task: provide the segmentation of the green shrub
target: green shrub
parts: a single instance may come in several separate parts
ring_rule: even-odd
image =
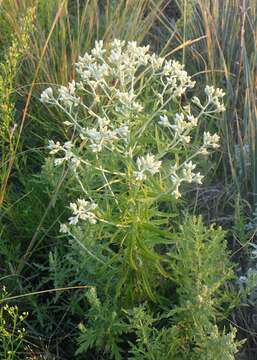
[[[224,289],[225,282],[231,278],[232,270],[225,247],[224,232],[220,229],[206,229],[200,220],[187,221],[178,234],[172,212],[178,217],[178,203],[184,183],[201,185],[203,176],[195,172],[196,164],[191,161],[208,155],[209,149],[218,147],[219,136],[205,132],[201,141],[194,136],[200,120],[224,111],[223,91],[209,86],[205,88],[206,100],[204,104],[195,96],[185,103],[180,98],[195,85],[180,63],[149,54],[149,47],[138,47],[136,43],[115,40],[104,48],[103,41],[97,42],[94,49],[80,58],[76,65],[78,79],[56,89],[49,87],[41,94],[41,102],[60,109],[66,117],[64,124],[66,133],[70,140],[62,144],[58,141],[49,140],[49,147],[53,165],[66,175],[64,183],[68,196],[77,200],[70,202],[68,223],[61,223],[60,230],[63,237],[68,237],[71,247],[63,262],[65,271],[65,263],[73,264],[74,270],[69,269],[69,274],[85,284],[94,286],[98,291],[91,290],[87,297],[91,306],[86,313],[86,325],[80,325],[81,333],[77,354],[89,353],[90,349],[111,358],[121,359],[124,352],[132,359],[189,359],[215,356],[213,349],[218,341],[223,342],[223,351],[229,360],[237,352],[237,345],[234,340],[235,330],[228,334],[226,330],[219,332],[217,324],[226,313],[226,306],[231,308],[232,298]]]
[[[241,343],[235,341],[236,329],[234,328],[219,330],[217,325],[228,315],[228,309],[232,304],[233,295],[226,290],[226,283],[233,275],[232,265],[229,260],[224,239],[224,232],[221,228],[205,227],[200,218],[188,218],[177,234],[173,234],[174,238],[172,252],[170,252],[168,270],[169,278],[163,278],[159,286],[160,293],[165,293],[165,297],[161,297],[158,305],[148,301],[138,306],[130,304],[124,309],[121,304],[114,301],[111,292],[101,296],[103,300],[99,300],[94,289],[89,292],[88,297],[91,308],[85,315],[86,325],[80,325],[81,334],[79,338],[79,345],[78,354],[93,348],[99,352],[110,354],[111,358],[118,360],[123,358],[122,354],[127,353],[128,358],[135,360],[144,359],[148,360],[180,359],[191,360],[196,359],[229,360],[233,359]],[[110,358],[108,355],[103,355],[103,359]]]
[[[72,139],[62,144],[50,140],[49,144],[50,154],[55,155],[54,165],[67,168],[67,177],[75,180],[78,185],[73,187],[78,200],[70,203],[71,214],[68,225],[62,223],[60,231],[69,234],[76,242],[86,241],[83,231],[94,239],[95,246],[99,246],[105,238],[109,244],[109,253],[111,264],[107,260],[104,249],[99,261],[107,266],[118,267],[118,272],[109,281],[115,281],[118,294],[126,283],[128,301],[134,297],[149,296],[152,300],[156,300],[155,292],[156,276],[165,272],[162,268],[162,254],[157,252],[156,248],[168,242],[168,233],[160,228],[169,222],[169,211],[163,211],[160,205],[169,208],[170,204],[181,196],[180,189],[183,183],[192,183],[201,184],[203,176],[194,170],[196,166],[191,159],[207,155],[210,148],[218,148],[219,136],[204,132],[202,144],[194,144],[190,134],[195,130],[201,117],[215,114],[225,110],[222,103],[223,91],[206,86],[206,101],[203,105],[198,98],[193,98],[192,105],[181,104],[179,99],[194,83],[184,70],[182,65],[175,61],[168,61],[147,52],[149,47],[138,47],[135,42],[121,42],[115,39],[109,51],[105,49],[102,42],[97,43],[91,54],[86,53],[77,63],[78,81],[73,80],[67,87],[61,85],[56,98],[52,88],[48,88],[41,94],[41,102],[59,107],[68,118],[64,123]]]

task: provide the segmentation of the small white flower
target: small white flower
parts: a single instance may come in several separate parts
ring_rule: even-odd
[[[95,128],[89,129],[86,130],[86,134],[91,142],[90,147],[94,153],[102,151],[103,147],[106,147],[113,148],[114,145],[113,142],[118,139],[117,135],[118,135],[116,130],[112,130],[107,126],[100,126],[99,130]],[[82,136],[84,136],[83,133]]]
[[[176,162],[172,167],[171,165],[171,169],[170,167],[171,171],[170,174],[173,175],[175,175],[178,168],[178,164]]]
[[[217,148],[221,145],[219,145],[220,138],[218,134],[214,134],[212,135],[208,132],[204,132],[203,139],[203,147],[206,148],[208,147]]]
[[[147,172],[153,175],[159,172],[160,167],[162,162],[155,159],[154,155],[147,154],[145,157],[141,157],[137,158],[137,162],[136,160],[137,166],[139,171],[135,171],[134,174],[138,180],[144,180],[146,179],[146,175],[145,172]]]
[[[136,96],[133,92],[122,92],[119,90],[117,90],[116,95],[117,98],[125,105],[130,106],[133,102]]]
[[[86,134],[87,132],[87,135],[92,142],[100,142],[102,138],[101,134],[97,129],[93,128],[91,129],[87,129]]]
[[[147,65],[148,61],[150,58],[150,54],[148,54],[148,53],[150,46],[148,45],[143,47],[141,46],[137,46],[137,42],[135,41],[129,41],[127,47],[127,52],[132,61],[133,59],[134,61],[136,66],[141,65]]]
[[[50,87],[49,87],[43,91],[41,95],[40,100],[43,103],[50,103],[54,100],[53,93],[53,89]]]
[[[99,58],[103,57],[103,56],[106,51],[104,48],[103,40],[99,40],[101,41],[95,41],[95,47],[91,52],[94,57]]]
[[[189,161],[189,162],[185,164],[185,167],[186,169],[191,171],[195,169],[196,165],[197,164],[193,164],[192,161]]]
[[[122,42],[119,41],[119,44],[118,42],[114,43],[114,41],[111,45],[111,49],[110,54],[108,59],[110,63],[115,65],[119,67],[121,71],[122,63],[124,60],[124,53],[122,53],[122,48],[125,44],[125,42],[124,41],[122,46]]]
[[[226,109],[224,104],[222,103],[218,103],[217,105],[216,103],[217,112],[224,112]]]
[[[66,159],[65,158],[65,157],[61,158],[57,158],[54,160],[54,164],[55,166],[59,166],[63,164]]]
[[[163,115],[160,116],[160,121],[158,121],[158,124],[164,127],[170,127],[171,125],[169,122],[168,117],[165,115],[161,116]]]
[[[174,130],[175,134],[181,141],[185,143],[189,143],[191,139],[192,138],[188,135],[188,131],[186,130],[190,130],[190,129],[195,126],[192,123],[185,120],[185,117],[183,113],[176,113],[174,117],[174,124],[170,125],[170,129],[171,128]]]
[[[176,189],[172,192],[172,195],[177,199],[179,199],[181,197],[181,193],[179,192],[178,188],[174,188]]]
[[[155,53],[153,53],[150,58],[150,62],[152,66],[153,69],[156,70],[160,69],[161,68],[163,64],[165,59],[162,57],[157,56]]]
[[[177,186],[175,187],[177,187],[181,184],[182,180],[175,172],[172,172],[171,176],[170,177],[173,184]]]
[[[80,166],[81,162],[81,160],[77,157],[73,156],[71,159],[71,166],[73,169],[74,170],[75,170]]]
[[[145,109],[144,108],[139,102],[134,101],[132,104],[131,109],[136,112],[141,112]]]
[[[137,165],[139,169],[140,170],[147,171],[152,175],[153,175],[160,171],[159,170],[162,162],[160,161],[155,160],[155,156],[153,155],[148,154],[144,157],[141,157],[137,159]]]
[[[116,134],[120,137],[126,140],[127,140],[130,132],[129,127],[128,125],[123,125],[125,126],[121,126],[120,128],[115,129]]]
[[[181,138],[182,141],[187,144],[190,143],[191,139],[191,137],[190,136],[186,136],[182,135]]]
[[[94,224],[98,221],[97,220],[96,216],[93,211],[97,208],[97,204],[96,203],[87,201],[83,199],[78,199],[76,203],[70,203],[70,208],[72,211],[74,216],[73,216],[68,219],[70,225],[76,225],[79,221],[80,220],[87,220],[90,224]]]
[[[110,120],[105,117],[101,118],[102,117],[98,117],[97,119],[99,127],[102,128],[103,128],[109,125],[110,124]]]
[[[206,85],[205,90],[204,90],[207,96],[211,98],[213,97],[211,96],[213,96],[215,92],[215,88],[212,86]]]
[[[173,166],[171,168],[170,178],[172,182],[175,187],[175,189],[172,194],[178,199],[181,195],[179,188],[182,183],[182,182],[186,182],[190,183],[194,182],[198,184],[202,184],[202,181],[203,177],[200,173],[196,173],[193,171],[196,167],[196,164],[194,164],[191,161],[184,163],[182,170],[178,175],[179,166],[176,164]]]
[[[196,165],[192,163],[192,161],[189,162],[184,165],[183,173],[184,179],[184,181],[187,181],[188,183],[192,183],[194,176],[195,175],[193,171],[195,169]]]
[[[49,143],[48,147],[50,150],[50,154],[53,155],[58,154],[61,150],[64,154],[64,156],[60,158],[56,158],[54,161],[54,166],[58,166],[62,164],[66,161],[70,161],[73,167],[75,168],[79,165],[80,161],[75,154],[71,150],[74,145],[73,145],[71,141],[67,141],[62,146],[58,140],[56,143],[52,140],[50,140]]]
[[[89,145],[89,146],[91,149],[93,153],[97,153],[102,151],[103,147],[101,143],[98,144],[94,143],[92,144]]]
[[[67,225],[63,223],[60,225],[60,231],[59,229],[60,233],[64,233],[64,234],[69,232],[69,229]]]
[[[200,184],[202,184],[202,179],[205,177],[203,176],[198,172],[199,173],[195,174],[193,179],[195,183]]]
[[[187,116],[187,120],[191,123],[193,127],[196,127],[198,123],[198,119],[192,115],[190,114],[188,115]]]
[[[181,64],[177,61],[165,60],[164,65],[162,69],[162,75],[166,77],[166,79],[168,86],[168,92],[172,93],[174,98],[175,97],[180,97],[185,93],[188,88],[190,88],[194,87],[195,83],[195,82],[191,80],[191,78],[184,69],[184,65]]]
[[[136,180],[141,181],[146,180],[147,178],[147,177],[144,172],[145,171],[134,171],[133,173],[135,177]]]
[[[69,150],[74,146],[72,142],[70,141],[68,141],[64,143],[63,148],[67,150]]]
[[[216,112],[223,112],[225,111],[225,107],[223,103],[223,97],[225,96],[225,92],[221,89],[219,88],[215,88],[212,86],[208,86],[208,84],[205,88],[205,92],[208,97],[208,101],[216,107]]]
[[[124,40],[122,41],[118,39],[115,38],[111,43],[111,48],[117,49],[121,49],[125,46],[125,42]]]
[[[192,99],[192,102],[200,108],[202,108],[202,105],[200,99],[198,97],[194,96]]]
[[[219,98],[223,98],[225,95],[225,91],[224,93],[223,89],[217,88],[215,90],[215,96],[217,96]]]
[[[61,86],[59,90],[59,98],[58,98],[64,105],[66,107],[78,106],[80,99],[75,95],[76,85],[75,81],[73,79],[72,82],[68,83],[68,86]]]
[[[50,152],[51,155],[53,155],[57,153],[62,150],[63,150],[63,147],[61,145],[59,141],[55,142],[53,140],[49,140],[48,149],[52,150]]]

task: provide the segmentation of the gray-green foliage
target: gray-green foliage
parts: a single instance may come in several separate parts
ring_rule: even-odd
[[[84,324],[79,325],[81,332],[77,354],[88,355],[96,353],[104,359],[111,358],[118,360],[128,356],[132,359],[196,359],[200,356],[211,356],[211,345],[217,337],[223,338],[224,350],[231,358],[236,350],[236,343],[230,341],[233,337],[217,332],[217,325],[227,314],[232,302],[231,295],[223,288],[233,274],[221,228],[206,228],[200,219],[190,219],[178,230],[171,214],[173,208],[178,219],[178,201],[183,183],[202,184],[202,175],[194,172],[196,165],[191,160],[208,154],[210,148],[218,148],[219,136],[204,132],[201,144],[196,143],[193,129],[199,126],[201,116],[207,117],[225,110],[222,100],[224,92],[209,85],[205,87],[206,102],[204,106],[197,97],[188,100],[188,106],[181,104],[181,96],[195,84],[177,61],[169,61],[149,53],[149,47],[138,47],[136,42],[123,42],[117,39],[107,46],[102,41],[96,42],[94,50],[80,58],[76,65],[77,77],[67,87],[63,86],[56,91],[49,86],[41,95],[41,102],[60,109],[69,120],[64,122],[69,141],[62,144],[58,141],[49,140],[49,149],[60,175],[66,174],[62,185],[67,191],[70,217],[62,222],[60,217],[60,231],[63,242],[68,238],[70,247],[65,258],[61,260],[64,270],[59,266],[58,253],[50,254],[50,266],[55,287],[65,279],[57,273],[67,274],[72,281],[95,287],[88,292]],[[86,307],[80,297],[80,308]]]
[[[179,307],[172,310],[173,315],[177,322],[176,327],[183,330],[179,335],[181,339],[186,338],[189,346],[186,350],[182,342],[181,353],[181,358],[190,359],[198,358],[209,359],[219,359],[218,350],[214,351],[215,343],[221,342],[224,344],[222,351],[224,359],[231,359],[236,351],[236,346],[234,342],[235,328],[230,335],[226,335],[225,332],[218,332],[217,324],[227,313],[226,308],[232,304],[232,297],[225,289],[224,285],[233,275],[232,268],[226,248],[226,243],[224,240],[224,232],[221,228],[205,227],[200,219],[193,218],[187,221],[181,228],[181,232],[176,242],[176,251],[171,254],[171,274],[176,284],[178,297]]]
[[[79,338],[79,347],[77,354],[85,353],[88,349],[94,348],[99,351],[109,354],[116,360],[121,360],[122,349],[120,345],[122,342],[121,335],[129,330],[129,326],[121,315],[119,309],[114,309],[111,299],[102,304],[98,298],[95,290],[93,287],[87,294],[87,298],[91,307],[87,313],[88,323],[86,326],[80,323],[79,327],[81,334]]]
[[[221,359],[232,360],[238,350],[239,344],[235,339],[236,333],[235,328],[218,327],[221,320],[228,315],[226,310],[232,303],[232,294],[225,290],[226,281],[233,276],[232,265],[229,260],[224,239],[224,231],[219,228],[205,226],[200,218],[189,218],[174,237],[173,247],[167,256],[167,278],[159,279],[159,293],[163,295],[157,304],[153,304],[150,299],[140,304],[136,302],[124,305],[119,301],[115,301],[115,290],[108,287],[107,291],[99,287],[100,294],[97,298],[95,290],[91,290],[87,297],[91,308],[85,315],[85,325],[80,325],[81,334],[79,338],[79,345],[78,354],[91,348],[104,353],[103,359],[122,359],[122,349],[127,351],[131,360],[165,360]]]

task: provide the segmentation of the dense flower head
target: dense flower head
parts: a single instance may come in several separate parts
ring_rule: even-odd
[[[72,211],[73,215],[69,219],[69,224],[72,225],[76,225],[79,221],[80,220],[86,220],[91,224],[95,224],[97,220],[94,211],[97,207],[96,203],[91,201],[87,201],[84,199],[77,199],[76,203],[70,203],[70,208]]]
[[[155,159],[155,156],[150,154],[148,154],[144,157],[138,157],[136,162],[138,169],[138,171],[135,171],[134,174],[137,180],[145,180],[147,177],[147,173],[151,174],[149,175],[154,175],[159,172],[160,167],[162,162]]]
[[[50,103],[53,98],[53,89],[50,87],[49,87],[43,91],[41,95],[40,101],[43,103]]]
[[[70,107],[74,105],[74,106],[78,106],[79,102],[79,98],[77,97],[76,96],[76,84],[74,80],[71,80],[73,81],[69,83],[67,87],[63,86],[60,87],[59,92],[59,101],[63,103],[64,105],[65,106]]]
[[[70,161],[71,164],[76,167],[79,166],[80,162],[78,158],[72,150],[74,144],[70,141],[65,142],[62,146],[59,141],[55,142],[51,139],[49,142],[48,148],[50,151],[50,155],[55,155],[61,152],[64,156],[62,157],[55,158],[54,162],[56,166],[63,164],[65,162]]]
[[[219,135],[215,134],[213,134],[213,135],[208,132],[204,132],[203,137],[203,141],[202,152],[203,154],[207,154],[208,153],[207,149],[210,148],[212,148],[217,149],[220,145],[219,143],[220,139]]]

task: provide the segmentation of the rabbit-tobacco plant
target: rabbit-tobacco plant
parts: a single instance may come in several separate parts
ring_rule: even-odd
[[[121,309],[127,309],[151,300],[156,303],[163,301],[160,289],[164,281],[171,278],[167,252],[168,246],[174,246],[171,233],[171,206],[180,197],[183,183],[201,184],[203,177],[196,169],[195,160],[219,146],[219,135],[205,132],[201,143],[196,145],[193,136],[201,118],[214,115],[224,111],[222,90],[206,86],[204,103],[197,96],[185,102],[187,90],[191,90],[195,84],[179,62],[165,59],[149,52],[149,46],[139,47],[136,42],[113,41],[105,47],[102,41],[96,42],[94,49],[80,58],[76,65],[77,77],[66,86],[61,86],[56,89],[49,87],[41,94],[41,101],[59,108],[68,117],[64,123],[69,140],[64,143],[49,141],[50,154],[54,156],[54,165],[64,167],[66,177],[72,180],[74,185],[69,192],[75,199],[69,204],[70,218],[60,226],[60,232],[65,234],[81,248],[91,265],[88,278],[92,284],[96,284],[99,296],[108,299],[102,304],[93,294],[92,309],[88,312],[89,323],[92,328],[91,335],[81,326],[88,340],[79,348],[79,353],[93,347],[106,351],[117,359],[121,359],[119,343],[121,334],[128,331],[126,320],[122,320]]]

